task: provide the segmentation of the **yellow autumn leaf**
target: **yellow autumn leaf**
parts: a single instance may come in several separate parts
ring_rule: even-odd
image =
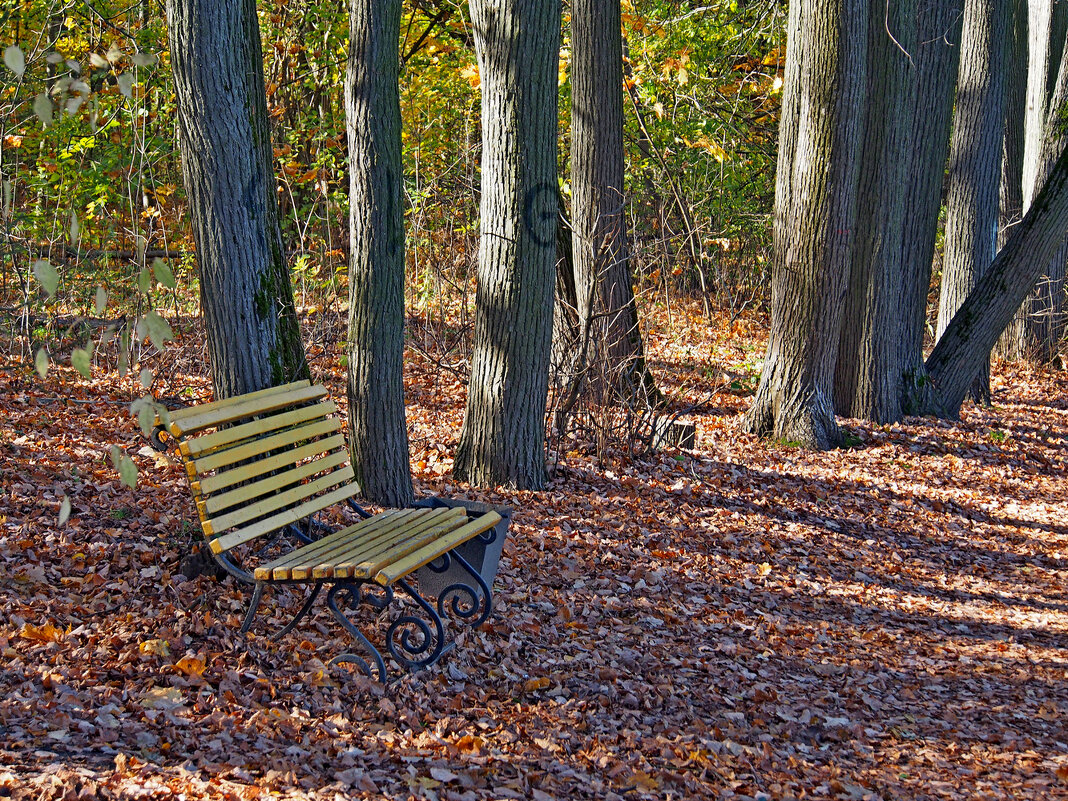
[[[206,664],[204,660],[198,657],[188,655],[183,657],[175,663],[175,667],[188,675],[202,676],[206,668]]]
[[[23,638],[39,642],[57,642],[63,639],[65,632],[49,622],[44,625],[39,627],[29,623],[25,623],[20,630],[20,634]]]
[[[467,80],[472,88],[478,88],[480,85],[480,75],[478,69],[477,64],[471,64],[461,70],[460,75]]]
[[[139,647],[140,653],[166,657],[171,653],[169,645],[164,639],[151,639],[140,643]]]
[[[540,677],[538,678],[530,679],[523,683],[523,688],[524,692],[531,692],[547,688],[550,684],[550,681],[548,677]]]

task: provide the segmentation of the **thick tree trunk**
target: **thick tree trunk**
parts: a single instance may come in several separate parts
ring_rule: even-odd
[[[657,392],[645,364],[631,272],[624,211],[623,70],[619,0],[573,0],[571,19],[571,80],[572,92],[571,165],[573,262],[579,330],[592,340],[579,345],[588,355],[581,367],[587,374],[586,386],[601,404],[621,400],[647,406]]]
[[[1002,170],[999,194],[999,221],[997,245],[999,251],[1011,234],[1010,229],[1022,219],[1024,209],[1023,186],[1024,125],[1027,103],[1028,55],[1028,29],[1027,0],[1014,0],[1012,16],[1013,24],[1010,55],[1008,63],[1005,86],[1006,96]]]
[[[454,467],[456,477],[481,486],[502,484],[524,489],[541,489],[546,479],[544,441],[557,228],[556,140],[557,136],[557,79],[560,24],[559,0],[471,0],[471,10],[482,88],[482,177],[481,226],[475,332],[466,411]]]
[[[1026,11],[1028,19],[1028,65],[1024,124],[1025,130],[1023,180],[1022,188],[1025,210],[1040,188],[1043,180],[1038,176],[1038,163],[1043,145],[1044,128],[1059,61],[1052,48],[1055,25],[1055,6],[1064,6],[1051,0],[1026,0]]]
[[[959,307],[993,260],[996,246],[1004,120],[1006,66],[1010,25],[1010,4],[1004,0],[990,4],[984,0],[966,0],[953,141],[950,159],[944,253],[937,331],[940,336]],[[977,373],[973,397],[980,402],[989,402],[989,366],[985,365]]]
[[[1017,25],[1023,29],[1022,79],[1025,83],[1023,107],[1016,116],[1009,110],[1007,116],[1007,131],[1019,128],[1022,139],[1021,172],[1016,190],[1020,195],[1020,215],[1030,205],[1041,183],[1041,177],[1037,175],[1039,153],[1052,93],[1055,88],[1059,61],[1064,50],[1065,23],[1068,18],[1068,3],[1054,3],[1050,0],[1017,0],[1021,5]],[[1039,281],[1033,293],[1025,299],[998,342],[998,353],[1004,359],[1046,361],[1053,358],[1056,344],[1050,342],[1052,314],[1057,295],[1048,291],[1057,284],[1058,275],[1064,272],[1064,263],[1055,256],[1049,271],[1053,281]]]
[[[959,309],[927,360],[927,369],[948,415],[956,417],[976,372],[987,361],[991,349],[1021,303],[1053,257],[1063,246],[1068,235],[1068,148],[1062,150],[1044,186],[1029,210],[991,266]],[[1059,147],[1057,134],[1051,131],[1046,145],[1051,149]]]
[[[952,113],[960,53],[961,17],[964,0],[920,0],[917,17],[916,76],[908,165],[903,183],[907,205],[902,236],[901,340],[904,346],[901,404],[903,414],[938,413],[937,405],[923,362],[928,301],[946,164],[948,156]]]
[[[786,86],[778,183],[776,197],[775,265],[772,292],[772,320],[767,354],[755,400],[746,417],[746,427],[753,432],[824,448],[839,444],[840,432],[834,417],[832,389],[856,220],[857,186],[866,81],[867,5],[863,0],[816,0],[791,13],[786,73],[799,87]]]
[[[383,506],[404,507],[413,501],[403,384],[404,278],[404,241],[402,187],[401,126],[398,83],[401,0],[350,0],[350,47],[345,86],[350,182],[350,238],[351,242],[348,387],[350,443],[354,466],[365,496]]]
[[[903,272],[901,240],[906,199],[900,188],[907,177],[915,77],[911,53],[915,51],[916,25],[916,0],[882,0],[872,6],[869,21],[869,56],[867,110],[859,191],[857,230],[835,379],[835,406],[839,414],[886,423],[901,419],[901,389],[907,367],[901,299]]]
[[[1030,0],[1028,20],[1032,28],[1029,38],[1029,66],[1025,120],[1025,157],[1022,196],[1024,210],[1030,205],[1049,169],[1049,160],[1042,164],[1042,143],[1047,119],[1051,109],[1059,107],[1054,98],[1061,72],[1068,16],[1068,3],[1054,3],[1049,0]],[[1030,360],[1039,363],[1048,363],[1056,360],[1059,344],[1065,333],[1064,294],[1066,254],[1058,253],[1054,258],[1032,293],[1023,303],[1001,339],[999,351],[1005,358]]]
[[[201,296],[215,395],[220,399],[308,376],[279,222],[262,67],[260,36],[254,0],[167,0],[170,53],[176,93],[178,135],[201,282]]]
[[[1065,297],[1065,268],[1068,261],[1068,242],[1054,256],[1035,288],[1022,307],[1027,313],[1022,340],[1022,351],[1026,357],[1042,364],[1049,364],[1056,360],[1066,330]],[[1064,127],[1063,113],[1068,104],[1068,51],[1062,45],[1060,49],[1061,57],[1058,67],[1052,71],[1056,78],[1048,106],[1045,127],[1048,137],[1051,130],[1060,134]],[[1064,135],[1058,135],[1053,142],[1047,141],[1036,162],[1036,181],[1045,181],[1066,143]],[[1028,200],[1032,203],[1035,192]]]

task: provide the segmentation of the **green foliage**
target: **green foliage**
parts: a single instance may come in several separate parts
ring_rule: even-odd
[[[626,138],[630,143],[628,181],[634,212],[634,239],[647,250],[670,254],[652,273],[653,278],[670,275],[700,287],[706,275],[709,289],[721,298],[737,289],[758,297],[763,293],[774,188],[775,151],[785,49],[785,4],[775,1],[752,4],[722,3],[698,6],[660,0],[625,2],[623,20],[628,60]]]
[[[195,313],[198,288],[174,128],[174,93],[161,6],[97,0],[90,4],[0,0],[3,61],[0,71],[0,304],[28,319],[21,347],[43,379],[54,365],[69,363],[86,378],[95,366],[114,366],[139,396],[159,375],[147,360],[175,336],[162,309]],[[764,294],[786,6],[777,0],[696,5],[669,0],[623,0],[627,81],[624,92],[631,241],[641,288],[704,290],[738,309]],[[477,248],[480,133],[480,79],[466,4],[442,0],[405,2],[400,39],[404,188],[410,297],[424,312],[442,308],[443,293],[459,294],[469,308]],[[302,0],[260,0],[265,82],[284,244],[302,302],[313,305],[342,301],[347,280],[348,160],[342,88],[347,61],[348,17],[346,6]],[[561,187],[568,197],[569,21],[565,16],[560,68]],[[96,329],[63,327],[56,320],[89,317],[115,319],[90,339]],[[146,419],[152,396],[145,393],[132,413]]]

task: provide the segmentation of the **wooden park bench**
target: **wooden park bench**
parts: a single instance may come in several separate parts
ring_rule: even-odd
[[[178,445],[207,542],[216,561],[231,576],[254,585],[251,602],[240,631],[249,631],[267,584],[308,584],[309,597],[291,621],[272,636],[282,637],[310,612],[322,587],[328,587],[326,602],[331,612],[363,649],[363,654],[345,653],[332,662],[353,662],[384,683],[387,669],[382,654],[348,616],[364,601],[381,612],[397,599],[397,587],[414,603],[415,609],[407,608],[390,624],[385,638],[391,656],[410,670],[437,662],[446,646],[443,618],[449,613],[474,626],[486,621],[492,606],[491,588],[455,548],[478,536],[491,543],[502,516],[492,511],[470,518],[464,508],[410,508],[370,515],[352,500],[361,490],[355,480],[336,407],[323,387],[303,381],[171,412],[156,420],[154,444],[165,449],[167,436]],[[425,566],[436,573],[456,573],[457,564],[466,580],[450,584],[439,592],[435,607],[408,581],[413,572]],[[333,531],[316,520],[317,513],[345,501],[363,518],[355,524]]]

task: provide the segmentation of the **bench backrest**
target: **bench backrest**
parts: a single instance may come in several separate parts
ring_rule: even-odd
[[[168,431],[177,440],[204,532],[214,553],[222,553],[287,526],[359,493],[335,404],[327,400],[325,388],[302,381],[169,413]]]

